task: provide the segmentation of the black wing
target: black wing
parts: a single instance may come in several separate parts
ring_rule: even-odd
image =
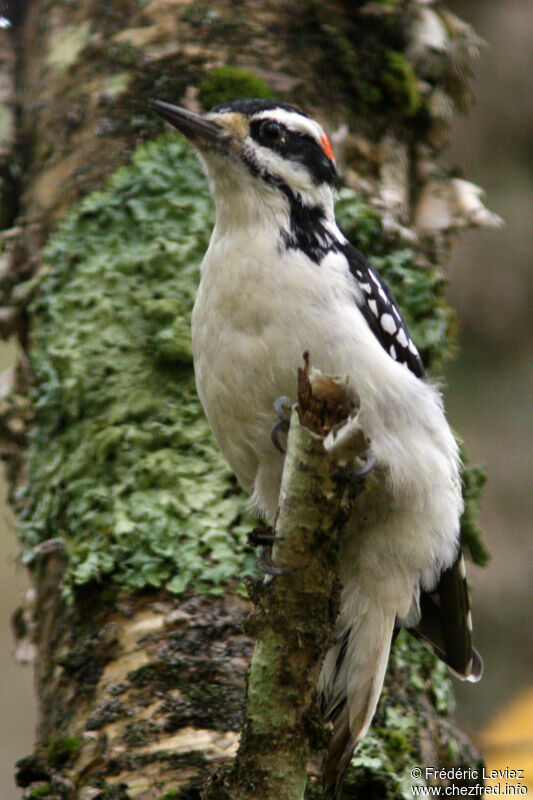
[[[482,659],[472,645],[472,628],[464,561],[461,552],[455,563],[441,574],[438,585],[433,593],[422,592],[420,598],[420,619],[417,626],[407,629],[438,656],[459,678],[476,681],[481,678],[483,667]]]
[[[395,360],[406,365],[419,378],[423,377],[425,373],[421,358],[389,289],[387,285],[362,254],[350,244],[345,244],[342,250],[348,261],[351,273],[361,290],[362,294],[362,300],[358,305],[368,325],[385,351]]]

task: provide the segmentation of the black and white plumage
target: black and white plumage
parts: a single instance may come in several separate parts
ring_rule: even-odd
[[[153,101],[154,109],[192,140],[204,160],[216,206],[216,223],[202,267],[192,324],[195,371],[199,395],[215,436],[231,467],[259,510],[273,522],[277,509],[283,459],[271,442],[274,400],[281,395],[296,396],[296,374],[306,350],[314,367],[330,373],[348,376],[360,399],[359,421],[371,441],[377,467],[368,479],[368,490],[360,495],[344,537],[340,577],[343,586],[336,644],[326,655],[318,686],[324,713],[335,725],[325,768],[326,786],[336,787],[356,745],[368,729],[380,695],[392,639],[398,626],[407,627],[463,678],[476,681],[481,676],[481,660],[472,648],[470,611],[458,534],[462,505],[458,448],[445,418],[439,393],[425,378],[421,359],[389,290],[370,264],[344,237],[334,218],[335,164],[330,142],[319,123],[289,105],[260,100],[240,100],[222,105],[202,116],[161,101]]]

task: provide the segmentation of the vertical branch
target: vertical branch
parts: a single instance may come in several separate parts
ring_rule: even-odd
[[[301,376],[300,407],[293,409],[282,481],[273,552],[274,563],[284,572],[256,590],[255,609],[247,628],[257,640],[249,675],[246,720],[236,761],[229,773],[219,773],[208,786],[203,800],[227,797],[233,800],[271,799],[300,800],[304,795],[309,761],[321,736],[318,716],[314,710],[316,687],[323,659],[332,642],[333,630],[339,607],[338,556],[340,539],[354,498],[354,481],[345,469],[339,467],[324,448],[324,438],[353,408],[345,393],[346,389],[336,380],[321,376],[319,391],[312,387],[305,370]],[[369,444],[359,436],[353,458]]]

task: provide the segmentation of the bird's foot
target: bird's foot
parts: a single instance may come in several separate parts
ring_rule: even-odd
[[[247,536],[249,544],[253,547],[272,546],[276,538],[272,528],[260,524],[251,531]]]
[[[279,421],[274,426],[271,432],[271,439],[274,445],[284,455],[285,451],[279,440],[280,433],[286,433],[289,429],[291,415],[293,402],[288,396],[280,396],[274,400],[274,409]]]
[[[357,408],[345,421],[333,428],[324,439],[324,448],[339,464],[343,464],[355,479],[362,479],[375,467],[376,459],[371,448],[371,443],[360,424],[359,411]],[[358,469],[354,469],[354,464],[362,464]]]
[[[248,540],[249,544],[255,547],[260,547],[257,563],[259,570],[265,574],[272,576],[281,576],[290,574],[293,570],[288,570],[273,564],[271,558],[272,546],[277,539],[271,528],[261,525],[251,531],[248,535]]]
[[[363,465],[358,468],[354,468],[354,461],[337,464],[337,468],[345,478],[346,480],[355,482],[356,483],[363,482],[366,477],[374,468],[376,464],[376,459],[370,448],[357,457],[357,461]]]

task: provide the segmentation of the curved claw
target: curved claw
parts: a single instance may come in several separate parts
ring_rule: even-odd
[[[284,454],[285,450],[279,440],[279,436],[280,432],[287,432],[289,428],[292,405],[292,399],[286,396],[280,396],[275,399],[273,404],[275,413],[279,420],[272,429],[271,434],[271,440],[278,451]]]
[[[268,575],[277,577],[292,574],[293,570],[277,567],[271,562],[270,555],[263,550],[257,561],[257,565],[261,572]]]
[[[365,463],[360,469],[353,472],[353,477],[357,480],[363,479],[366,475],[372,471],[376,464],[376,459],[374,455],[370,449],[364,454]]]
[[[276,423],[272,429],[271,434],[271,440],[277,450],[283,454],[285,454],[285,450],[280,443],[279,438],[280,432],[287,432],[288,428],[288,423],[282,420],[281,420]]]

